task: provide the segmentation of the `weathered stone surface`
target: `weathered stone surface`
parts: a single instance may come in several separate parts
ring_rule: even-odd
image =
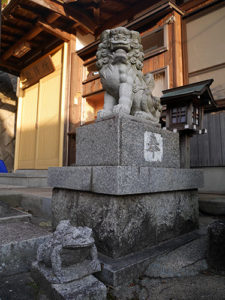
[[[218,220],[208,226],[208,249],[207,260],[210,267],[211,268],[217,271],[222,272],[225,274],[225,220]]]
[[[95,277],[91,275],[82,279],[62,285],[63,284],[53,284],[52,287],[53,289],[54,299],[59,299],[61,300],[66,299],[87,300],[106,300],[107,290],[104,284],[95,278]]]
[[[49,185],[58,188],[68,189],[113,195],[118,195],[137,194],[163,192],[196,189],[203,185],[203,181],[202,172],[199,170],[186,169],[166,168],[143,167],[129,166],[97,166],[95,167],[75,167],[49,168],[49,172],[48,181]]]
[[[152,300],[150,299],[159,300],[197,300],[201,299],[208,300],[220,300],[224,299],[225,289],[225,276],[217,276],[214,274],[205,275],[201,274],[201,275],[186,277],[177,278],[161,279],[154,279],[146,277],[142,277],[136,282],[131,285],[121,286],[111,290],[110,295],[112,299],[117,300],[131,300],[135,299],[144,300]]]
[[[37,289],[34,287],[37,287],[33,281],[30,275],[30,273],[23,273],[25,272],[13,275],[1,278],[0,289],[0,299],[16,300],[20,299],[21,300],[26,300],[37,299]],[[44,300],[45,299],[40,299],[40,300]]]
[[[47,280],[52,283],[61,283],[68,282],[82,278],[85,276],[92,274],[100,270],[100,264],[97,257],[97,250],[94,243],[91,229],[87,227],[77,227],[71,226],[70,221],[66,220],[62,220],[58,225],[55,232],[52,235],[47,241],[39,246],[37,253],[37,259],[38,265],[36,266],[44,275]]]
[[[168,253],[161,256],[157,257],[157,259],[150,263],[146,270],[144,274],[149,277],[154,278],[167,278],[171,277],[192,276],[199,274],[200,271],[207,270],[208,266],[206,262],[207,240],[206,236],[195,240],[180,247]]]
[[[31,273],[32,277],[39,286],[42,291],[50,298],[48,299],[63,300],[75,299],[78,300],[101,300],[106,299],[106,288],[103,283],[97,280],[94,276],[90,275],[78,280],[75,280],[71,282],[59,284],[54,284],[49,281],[48,273],[47,273],[42,269],[40,269],[37,263],[33,263]]]
[[[167,130],[163,130],[158,127],[153,126],[146,121],[131,116],[117,115],[112,115],[111,117],[105,120],[84,126],[77,129],[76,164],[78,166],[148,166],[159,167],[176,168],[180,168],[179,134]]]
[[[150,247],[120,258],[111,258],[102,254],[99,254],[99,259],[102,264],[102,270],[94,275],[106,284],[114,287],[128,284],[131,284],[141,276],[147,276],[146,271],[150,265],[162,257],[166,256],[170,256],[179,249],[184,249],[186,244],[190,245],[195,244],[199,245],[203,243],[197,241],[205,239],[206,235],[199,230],[198,230],[196,230],[191,232],[175,238],[163,242],[155,246]],[[206,246],[207,245],[203,244],[203,250],[206,250]],[[181,255],[185,254],[181,251],[179,251]],[[174,276],[177,276],[178,272],[176,272]],[[192,271],[190,268],[190,275]],[[186,276],[188,273],[186,270]],[[186,262],[188,264],[187,259]]]
[[[0,245],[0,277],[16,274],[20,272],[26,272],[30,270],[32,261],[35,259],[37,251],[38,246],[49,238],[49,237],[42,232],[42,237],[40,232],[38,236],[31,238],[22,240]],[[13,225],[19,225],[14,223]],[[12,223],[9,224],[12,225]]]
[[[48,184],[53,187],[60,187],[70,189],[83,190],[87,190],[88,192],[91,188],[92,172],[92,168],[90,167],[50,167],[48,170]]]
[[[62,219],[69,219],[74,226],[87,226],[92,228],[97,248],[102,253],[112,257],[119,257],[155,244],[159,242],[179,235],[192,230],[198,226],[198,202],[197,191],[188,191],[122,196],[114,196],[58,189],[54,189],[52,201],[53,219],[55,227]]]

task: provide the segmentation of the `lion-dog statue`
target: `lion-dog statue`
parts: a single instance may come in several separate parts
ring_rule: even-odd
[[[97,58],[97,62],[96,64],[99,70],[102,85],[105,91],[104,100],[104,109],[98,112],[98,119],[102,119],[107,116],[114,113],[123,113],[135,116],[140,118],[149,120],[152,124],[158,124],[162,108],[159,98],[153,96],[152,92],[154,88],[154,78],[152,74],[148,73],[143,75],[142,71],[144,56],[140,35],[137,31],[131,31],[123,27],[119,27],[114,29],[104,31],[101,35],[100,43],[96,54]]]

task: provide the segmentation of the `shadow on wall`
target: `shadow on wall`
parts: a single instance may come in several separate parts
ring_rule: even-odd
[[[7,168],[9,172],[13,170],[14,161],[15,143],[16,114],[17,108],[17,100],[16,93],[17,77],[14,76],[1,71],[0,72],[0,159],[4,161]]]

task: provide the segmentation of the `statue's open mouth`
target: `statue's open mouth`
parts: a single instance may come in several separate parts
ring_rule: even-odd
[[[116,43],[112,43],[112,46],[113,50],[122,49],[126,51],[127,53],[130,49],[130,45],[126,43],[120,42]]]

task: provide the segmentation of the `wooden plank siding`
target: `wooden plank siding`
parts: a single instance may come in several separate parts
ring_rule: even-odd
[[[208,133],[204,135],[196,135],[191,138],[191,167],[212,167],[225,166],[225,133],[224,135],[225,129],[225,111],[221,111],[221,112],[205,114],[204,121],[204,128],[207,128]]]

